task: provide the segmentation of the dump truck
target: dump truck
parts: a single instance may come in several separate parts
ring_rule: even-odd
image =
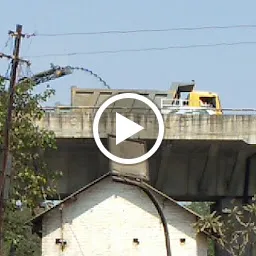
[[[85,107],[95,112],[102,103],[109,98],[117,94],[130,92],[131,93],[135,93],[147,97],[155,103],[163,114],[174,114],[195,115],[199,114],[216,115],[221,115],[222,113],[220,99],[216,93],[211,92],[195,91],[195,82],[193,81],[190,83],[172,83],[170,89],[165,91],[155,90],[127,89],[85,89],[74,87],[71,88],[71,104],[74,108]],[[141,113],[147,112],[145,105],[141,104],[137,101],[132,99],[127,99],[123,101],[116,102],[111,110],[107,111],[132,112],[130,111]]]

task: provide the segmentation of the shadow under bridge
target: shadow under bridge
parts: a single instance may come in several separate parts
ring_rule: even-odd
[[[169,196],[177,200],[195,201],[206,200],[218,200],[225,197],[247,198],[254,195],[256,188],[256,146],[247,144],[243,141],[213,140],[164,140],[158,150],[148,161],[148,173],[149,183],[157,189]],[[110,170],[110,162],[98,149],[93,139],[77,138],[57,138],[58,150],[46,152],[45,156],[50,168],[63,171],[63,176],[58,183],[58,191],[61,197],[67,196],[86,185]],[[146,140],[146,145],[149,151],[155,141],[150,140]],[[103,144],[108,147],[107,139],[102,139]]]

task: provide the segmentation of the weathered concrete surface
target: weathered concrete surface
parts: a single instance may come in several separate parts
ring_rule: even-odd
[[[242,140],[250,144],[256,144],[256,116],[237,115],[209,116],[193,116],[171,115],[164,115],[165,125],[165,139],[186,139],[191,140],[195,139],[206,140]],[[93,113],[84,110],[64,113],[52,112],[46,112],[44,119],[37,123],[42,128],[53,130],[58,138],[92,138]],[[130,114],[125,114],[126,117],[136,122],[145,128],[145,129],[132,138],[151,139],[155,139],[158,132],[158,124],[154,115]],[[99,128],[101,138],[107,138],[107,134],[115,134],[115,113],[106,113],[102,116]]]
[[[149,183],[164,193],[178,200],[184,200],[188,201],[199,200],[217,200],[223,197],[244,197],[255,194],[256,190],[256,147],[252,145],[248,145],[241,141],[231,141],[171,140],[165,140],[157,152],[148,160],[149,170]],[[58,151],[47,152],[46,157],[51,168],[63,171],[64,175],[62,179],[59,183],[59,193],[63,196],[71,193],[84,186],[98,177],[110,170],[110,165],[109,161],[98,149],[93,139],[81,139],[62,138],[58,140]],[[154,140],[147,140],[147,145],[148,149],[152,147]],[[103,139],[104,146],[108,147],[107,139]]]
[[[118,157],[129,159],[138,157],[143,155],[147,153],[147,143],[143,141],[126,140],[120,144],[116,145],[116,137],[114,136],[109,136],[108,141],[108,150],[114,155]],[[148,170],[149,168],[147,160],[136,164],[128,165],[120,164],[113,161],[109,161],[110,163],[110,170],[111,172],[131,177],[140,178],[144,180],[149,180],[149,172]]]

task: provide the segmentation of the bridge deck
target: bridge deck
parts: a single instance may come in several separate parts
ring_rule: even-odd
[[[163,115],[165,122],[165,139],[190,139],[213,140],[242,140],[250,144],[256,144],[256,116],[252,115],[234,115],[212,116],[203,115],[199,116],[167,115]],[[58,138],[93,138],[92,129],[94,114],[90,111],[83,109],[75,111],[69,112],[59,112],[55,111],[51,112],[46,112],[45,117],[37,123],[39,127],[51,130],[53,130]],[[142,131],[136,136],[136,135],[132,138],[151,139],[155,139],[158,133],[158,124],[155,116],[151,114],[131,113],[126,113],[126,117],[136,122],[146,129]],[[115,134],[115,113],[106,113],[102,116],[99,128],[101,138],[106,138],[108,134]]]

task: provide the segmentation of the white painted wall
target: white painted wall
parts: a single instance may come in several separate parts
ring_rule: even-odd
[[[113,256],[160,255],[166,255],[165,241],[163,228],[157,212],[154,206],[145,193],[136,187],[114,182],[108,177],[79,195],[76,201],[68,201],[63,210],[63,238],[67,241],[67,245],[62,253],[60,246],[55,244],[55,238],[61,238],[61,215],[58,207],[46,214],[43,220],[43,235],[42,244],[43,256],[52,256],[63,255],[68,256],[91,255],[95,256],[100,255]],[[196,221],[195,216],[191,214],[179,206],[160,196],[157,197],[168,221],[171,244],[172,256],[207,256],[207,245],[206,238],[203,234],[196,239],[196,235],[192,225]],[[185,245],[180,244],[180,238],[186,238]],[[134,237],[140,241],[137,246],[133,241]]]

